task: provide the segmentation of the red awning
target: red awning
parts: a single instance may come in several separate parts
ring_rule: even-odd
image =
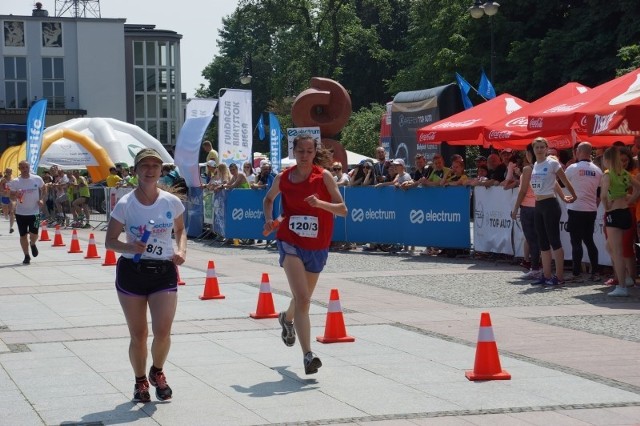
[[[528,119],[529,115],[538,111],[543,110],[564,100],[591,90],[587,87],[575,82],[570,82],[548,94],[525,106],[516,112],[484,128],[484,137],[487,143],[491,144],[494,148],[501,149],[507,148],[522,149],[536,137],[538,136],[539,131],[532,131],[527,129]],[[572,135],[560,135],[548,137],[550,145],[561,149],[566,148],[571,148],[573,144]]]
[[[530,114],[528,118],[528,130],[539,132],[540,136],[567,135],[573,131],[583,135],[587,135],[587,112],[602,111],[604,116],[608,113],[600,109],[617,99],[623,102],[612,108],[618,110],[622,107],[630,104],[640,96],[640,90],[637,86],[640,70],[636,70],[623,76],[598,86],[585,93],[567,99],[540,111]],[[609,137],[603,136],[600,141],[612,140],[608,144],[617,139],[630,144],[634,137],[627,137],[619,135]],[[596,119],[594,115],[592,122]],[[613,112],[609,110],[609,115]],[[591,137],[586,138],[591,141]],[[616,121],[617,125],[621,123]]]
[[[493,99],[419,129],[417,133],[417,142],[423,144],[434,144],[445,142],[451,145],[485,145],[483,134],[484,127],[504,118],[525,106],[529,103],[509,94],[503,94]]]

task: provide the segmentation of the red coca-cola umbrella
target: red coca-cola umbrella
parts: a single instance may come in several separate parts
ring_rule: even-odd
[[[615,84],[605,93],[585,109],[587,134],[592,135],[640,135],[640,68],[614,80]]]
[[[419,129],[417,133],[417,142],[424,144],[434,144],[445,142],[451,145],[485,145],[483,134],[484,127],[506,117],[529,103],[510,94],[503,94],[488,101]]]
[[[529,115],[528,120],[528,130],[539,132],[540,136],[568,135],[574,132],[580,135],[588,135],[587,124],[588,119],[587,114],[607,104],[617,96],[629,96],[625,94],[633,85],[637,81],[640,70],[636,70],[623,76],[602,84],[585,93],[577,95]],[[586,140],[598,141],[597,145],[604,145],[609,144],[616,140],[620,140],[626,143],[632,143],[633,137],[619,135],[609,136],[604,136],[595,139],[587,136]]]
[[[532,131],[527,129],[528,119],[529,115],[538,111],[543,110],[564,100],[580,94],[585,93],[591,89],[576,82],[570,82],[548,94],[525,106],[516,112],[484,128],[484,137],[486,142],[498,149],[510,148],[517,149],[522,149],[536,137],[539,135],[539,131]],[[571,148],[573,144],[573,140],[570,134],[562,134],[548,137],[550,145],[560,149]]]

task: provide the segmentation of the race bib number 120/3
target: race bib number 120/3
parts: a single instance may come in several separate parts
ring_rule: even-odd
[[[314,216],[299,215],[297,216],[291,216],[289,220],[289,229],[293,232],[302,237],[315,238],[318,234],[319,223],[318,225],[318,218]]]

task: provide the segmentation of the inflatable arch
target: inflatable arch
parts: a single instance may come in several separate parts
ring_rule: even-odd
[[[89,152],[97,162],[98,166],[87,166],[87,170],[93,182],[103,181],[109,174],[109,168],[115,166],[104,148],[87,136],[69,128],[59,128],[44,132],[42,144],[41,155],[55,142],[60,139],[66,138],[79,144]],[[19,146],[11,147],[4,152],[0,161],[2,168],[10,167],[14,169],[14,176],[17,176],[17,168],[19,161],[26,158],[26,141]]]

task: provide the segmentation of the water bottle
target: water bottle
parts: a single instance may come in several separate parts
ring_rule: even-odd
[[[148,224],[146,225],[145,225],[144,229],[143,234],[140,240],[144,243],[148,243],[147,242],[152,232],[154,225],[155,224],[153,220],[149,220]],[[133,263],[137,263],[140,261],[142,254],[140,253],[136,253],[133,258]]]

